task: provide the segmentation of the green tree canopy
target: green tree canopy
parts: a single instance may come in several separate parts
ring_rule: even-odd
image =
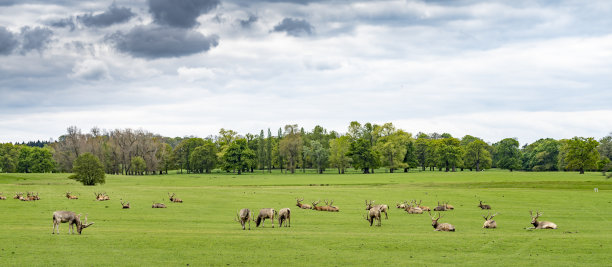
[[[252,166],[256,165],[255,152],[248,148],[246,139],[237,139],[229,145],[222,157],[223,161],[223,169],[227,171],[236,170],[238,174],[241,174],[243,170],[247,170]]]
[[[136,156],[131,158],[131,170],[133,174],[138,175],[143,175],[143,174],[145,171],[147,166],[145,160],[140,156]]]
[[[191,154],[190,159],[191,168],[193,172],[200,173],[209,173],[216,167],[217,163],[217,149],[215,144],[211,141],[207,140],[203,146],[196,147]]]
[[[495,144],[495,152],[496,166],[503,169],[507,169],[511,171],[521,168],[521,153],[519,149],[519,143],[516,139],[512,138],[506,138]]]
[[[560,169],[558,168],[559,158],[560,142],[550,138],[545,139],[541,139],[533,143],[526,146],[523,150],[523,170],[540,171],[556,171]]]
[[[330,143],[330,162],[332,166],[337,168],[340,174],[344,174],[346,168],[348,168],[350,162],[350,158],[346,155],[349,151],[350,145],[350,137],[345,135],[329,141]]]
[[[491,167],[492,160],[489,152],[487,148],[489,145],[483,141],[479,139],[475,139],[468,143],[465,148],[464,155],[464,166],[470,170],[475,169],[479,171],[482,169],[486,169]]]
[[[73,164],[73,174],[68,178],[76,180],[80,182],[84,185],[95,185],[99,183],[104,185],[105,181],[105,177],[104,166],[97,157],[90,153],[86,153],[79,155],[75,160]]]
[[[18,147],[10,143],[0,144],[0,171],[6,173],[12,173],[17,170],[19,151]]]
[[[329,155],[329,151],[321,144],[317,140],[313,140],[310,142],[312,146],[308,147],[304,146],[305,152],[313,161],[316,166],[317,170],[317,172],[321,174],[325,169],[328,163]]]
[[[591,168],[596,168],[596,164],[599,159],[599,153],[596,149],[599,143],[595,139],[591,137],[587,138],[581,137],[575,137],[568,140],[566,144],[563,149],[566,150],[565,159],[568,169],[579,170],[580,174],[584,174],[584,170]]]

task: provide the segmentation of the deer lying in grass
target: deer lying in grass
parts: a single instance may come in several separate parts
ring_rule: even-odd
[[[153,202],[152,207],[153,208],[166,208],[166,205],[162,203],[157,203]]]
[[[387,218],[388,220],[388,215],[387,213],[388,209],[388,205],[384,204],[374,205],[373,206],[374,202],[371,199],[369,203],[366,199],[365,201],[366,206],[366,210],[369,210],[373,208],[379,209],[381,213],[385,213],[386,220]]]
[[[248,226],[249,231],[250,229],[250,222],[252,219],[252,213],[248,208],[244,208],[237,212],[236,218],[235,220],[241,224],[243,230],[245,230],[245,226],[248,221],[249,228]]]
[[[402,203],[398,203],[396,204],[396,208],[400,209],[404,209],[405,210],[408,204],[407,205],[407,201],[403,201]]]
[[[256,227],[259,227],[260,223],[264,228],[264,223],[265,219],[270,219],[272,223],[272,228],[274,228],[274,216],[278,213],[272,208],[264,208],[259,211],[259,214],[255,221],[256,223]]]
[[[482,215],[482,216],[485,220],[485,221],[482,228],[497,228],[497,226],[495,220],[493,220],[493,216],[494,217],[499,214],[497,213],[496,213],[492,215],[489,213],[486,215]]]
[[[324,207],[322,206],[316,206],[319,204],[320,200],[316,201],[313,201],[312,204],[312,209],[315,210],[320,211],[324,211]]]
[[[21,200],[23,197],[24,199],[23,194],[22,192],[17,193],[19,192],[15,192],[15,196],[12,198],[15,199]]]
[[[78,199],[78,196],[70,194],[72,193],[70,192],[66,192],[66,197],[69,199]]]
[[[410,214],[422,214],[423,212],[423,210],[417,205],[416,200],[412,200],[414,201],[411,201],[410,205],[407,206],[405,210]]]
[[[447,209],[446,204],[442,205],[441,206],[439,201],[438,200],[438,205],[432,210],[437,211],[446,211]]]
[[[284,221],[285,223],[285,227],[290,227],[290,218],[291,212],[289,208],[284,208],[280,210],[278,214],[278,219],[279,227],[282,227]]]
[[[423,200],[419,200],[419,202],[417,206],[418,207],[422,210],[425,211],[430,211],[431,209],[427,206],[423,206],[421,205],[422,201]],[[416,201],[415,202],[416,204]]]
[[[40,200],[40,199],[37,194],[34,194],[34,192],[27,192],[27,196],[26,197],[21,199],[23,201],[33,201]]]
[[[0,200],[4,200],[8,199],[4,196],[3,197],[3,193],[1,191],[0,193]]]
[[[381,226],[381,212],[379,208],[373,207],[372,208],[368,210],[367,216],[365,218],[370,224],[370,226],[372,226],[374,221],[376,221],[378,222],[376,226]]]
[[[487,204],[483,204],[481,200],[479,202],[481,203],[477,206],[479,207],[483,210],[490,210],[491,208],[491,206]]]
[[[295,205],[302,209],[312,209],[312,206],[307,204],[302,204],[301,201],[303,201],[303,197],[302,199],[297,199],[296,197],[297,204]]]
[[[323,207],[325,211],[335,212],[339,212],[339,208],[335,206],[333,206],[333,200],[331,200],[329,204],[327,200],[324,200],[324,201],[326,204],[327,205]]]
[[[105,201],[110,200],[109,196],[105,193],[107,192],[99,193],[95,193],[94,191],[94,195],[96,195],[96,200],[99,201]]]
[[[445,202],[444,205],[447,211],[448,210],[454,210],[454,206],[453,206],[449,204],[447,203],[449,202]]]
[[[121,200],[120,200],[122,207],[122,209],[130,209],[130,204],[129,202],[125,203]]]
[[[74,225],[76,225],[78,234],[82,234],[82,230],[94,224],[95,223],[87,223],[87,215],[85,215],[85,223],[82,223],[80,219],[81,215],[70,211],[55,211],[53,214],[53,230],[52,234],[54,234],[57,227],[57,234],[59,234],[59,227],[60,223],[69,223],[69,233],[74,234]]]
[[[430,212],[428,212],[430,216],[432,221],[432,225],[436,232],[437,231],[455,231],[455,227],[452,225],[448,223],[444,223],[440,224],[438,222],[439,219],[443,217],[438,211],[438,218],[435,218],[435,214],[433,217]]]
[[[532,220],[531,224],[535,225],[534,226],[534,227],[530,229],[557,229],[557,225],[555,223],[547,221],[538,222],[537,219],[539,217],[543,214],[537,211],[536,210],[536,215],[534,218],[532,211],[530,211],[530,214],[532,218]]]
[[[176,198],[175,197],[175,193],[172,193],[172,196],[170,196],[170,193],[168,193],[169,199],[171,202],[178,203],[183,203],[182,199]]]

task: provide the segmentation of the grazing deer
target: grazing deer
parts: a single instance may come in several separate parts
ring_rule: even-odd
[[[327,200],[325,200],[325,202],[327,206],[324,207],[325,212],[326,211],[335,212],[339,212],[339,208],[335,206],[333,206],[333,200],[328,204]]]
[[[372,200],[368,203],[367,199],[365,202],[366,206],[366,210],[369,210],[373,208],[376,208],[380,210],[380,212],[385,213],[386,220],[387,218],[388,220],[388,215],[387,213],[388,209],[388,205],[384,204],[377,205],[373,205],[374,201],[372,201]]]
[[[421,206],[422,200],[419,200],[419,202],[417,206],[422,210],[425,211],[430,211],[431,209],[427,206]]]
[[[481,200],[479,202],[481,203],[477,206],[479,207],[483,210],[490,210],[491,208],[491,206],[487,204],[483,204]]]
[[[82,233],[82,229],[84,229],[94,224],[95,223],[87,223],[87,213],[85,216],[85,224],[80,220],[81,214],[77,214],[73,212],[69,211],[55,211],[53,214],[53,230],[52,234],[54,234],[57,227],[57,234],[59,234],[59,227],[60,223],[64,223],[69,222],[69,233],[74,234],[74,226],[76,223],[78,235]]]
[[[152,207],[153,208],[166,208],[166,205],[162,203],[157,203],[153,202]]]
[[[497,228],[497,226],[495,220],[493,220],[493,216],[494,217],[499,214],[497,213],[496,213],[492,215],[489,213],[486,215],[482,215],[482,216],[485,220],[485,221],[482,228]]]
[[[429,211],[429,214],[432,221],[432,225],[436,232],[437,231],[450,231],[454,232],[455,231],[455,227],[452,225],[448,223],[444,223],[440,224],[438,222],[439,219],[443,217],[438,211],[438,218],[435,218],[435,214],[433,217]]]
[[[537,219],[539,217],[543,214],[537,211],[536,210],[536,215],[534,218],[532,211],[530,211],[530,214],[532,218],[532,220],[531,224],[533,224],[535,229],[557,229],[557,225],[555,223],[547,221],[538,222]]]
[[[245,230],[245,225],[248,221],[249,228],[248,228],[250,231],[250,222],[252,219],[252,213],[248,208],[244,208],[237,212],[236,218],[235,220],[239,222],[240,222],[241,225],[243,230]]]
[[[323,211],[325,210],[324,208],[326,207],[320,206],[316,206],[319,204],[320,200],[317,201],[313,202],[312,203],[312,209],[315,210],[319,211]]]
[[[4,196],[3,197],[3,193],[1,191],[0,193],[0,200],[4,200],[8,199]]]
[[[296,197],[297,202],[296,206],[297,206],[302,209],[312,209],[312,206],[307,204],[302,204],[301,201],[303,201],[303,197],[302,199],[297,199]]]
[[[130,204],[129,202],[125,203],[121,200],[120,200],[122,207],[122,209],[130,209]]]
[[[278,219],[279,227],[282,227],[283,222],[285,222],[285,227],[290,227],[290,216],[291,212],[289,208],[284,208],[280,210],[278,214]]]
[[[434,209],[434,211],[446,211],[447,209],[447,208],[446,204],[442,205],[441,206],[439,201],[438,200],[438,204]]]
[[[271,220],[272,224],[272,228],[274,228],[274,216],[278,213],[272,208],[264,208],[259,211],[259,214],[255,222],[256,222],[256,227],[259,227],[260,223],[264,228],[264,223],[265,219],[269,218]]]
[[[381,212],[379,208],[373,207],[370,209],[369,210],[367,215],[365,218],[370,224],[370,226],[372,226],[374,221],[376,220],[378,222],[376,226],[381,226]]]
[[[78,199],[78,196],[70,194],[72,193],[70,192],[66,192],[66,197],[69,199]]]
[[[175,198],[175,193],[172,193],[172,196],[170,196],[170,193],[168,193],[169,199],[172,202],[176,203],[180,203],[184,202],[181,200],[183,199]]]

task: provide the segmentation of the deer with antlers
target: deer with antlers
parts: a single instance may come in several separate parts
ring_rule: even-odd
[[[122,209],[130,209],[130,204],[129,202],[125,203],[121,200],[123,199],[120,200],[122,207]]]
[[[157,203],[153,202],[152,207],[153,208],[166,208],[166,205],[162,203]]]
[[[72,193],[70,192],[66,192],[66,198],[71,199],[78,199],[78,196],[70,194]]]
[[[438,200],[438,205],[432,210],[437,211],[446,211],[447,209],[446,204],[442,205],[441,206],[439,201]]]
[[[405,210],[408,205],[407,201],[405,199],[404,201],[400,203],[396,203],[396,208],[400,209],[404,209]]]
[[[477,206],[479,207],[483,210],[490,210],[491,208],[491,206],[487,204],[483,204],[481,200],[479,202],[481,203]]]
[[[412,200],[408,206],[407,206],[405,210],[410,214],[422,214],[423,212],[423,211],[418,205],[416,202],[416,200]]]
[[[482,215],[482,216],[485,220],[485,221],[482,228],[497,228],[497,225],[495,220],[493,220],[493,216],[494,217],[499,214],[497,213],[496,213],[492,215],[489,213],[486,215]]]
[[[59,234],[59,227],[60,223],[69,223],[69,233],[74,234],[74,225],[76,225],[78,234],[82,234],[82,230],[94,224],[95,223],[87,223],[87,213],[85,216],[85,222],[83,223],[80,218],[82,214],[77,214],[73,212],[69,211],[55,211],[53,214],[53,230],[52,234],[55,234],[55,230],[57,229],[57,234]]]
[[[379,209],[381,213],[385,213],[386,220],[387,218],[388,220],[388,215],[387,213],[388,209],[388,205],[384,204],[374,205],[374,201],[372,200],[371,199],[369,203],[366,199],[365,203],[366,205],[366,210],[371,210],[369,209],[375,208]]]
[[[169,192],[168,191],[169,200],[174,203],[183,203],[183,200],[175,197],[175,192],[174,194],[173,192],[171,197]]]
[[[285,223],[285,227],[290,227],[291,216],[291,212],[289,208],[282,208],[278,213],[278,219],[279,227],[282,227],[283,223]]]
[[[13,198],[13,199],[24,200],[25,197],[22,195],[25,193],[21,192],[16,192],[14,197]]]
[[[435,218],[435,214],[433,217],[431,214],[431,212],[428,212],[430,216],[432,221],[432,225],[436,232],[437,231],[450,231],[454,232],[455,231],[455,227],[452,225],[448,223],[441,223],[443,224],[438,223],[438,220],[443,217],[440,213],[439,211],[438,214],[438,218]]]
[[[419,200],[419,202],[417,206],[422,210],[425,211],[430,211],[431,209],[427,206],[423,206],[421,205],[422,201],[423,200]]]
[[[248,208],[244,208],[237,212],[237,214],[235,220],[241,224],[243,230],[245,230],[245,226],[248,221],[248,228],[250,231],[250,222],[252,219],[252,213]]]
[[[105,192],[101,193],[103,192],[98,193],[94,192],[95,197],[96,195],[96,200],[99,201],[105,201],[110,200],[109,196]]]
[[[0,200],[6,200],[7,198],[2,194],[4,193],[0,192]]]
[[[256,227],[259,227],[260,223],[264,228],[264,223],[265,219],[270,219],[272,223],[272,228],[274,228],[274,217],[277,213],[278,214],[273,208],[265,208],[260,210],[258,216],[255,221],[256,223]]]
[[[315,210],[320,211],[324,211],[324,206],[317,206],[320,202],[320,200],[316,200],[318,201],[313,201],[312,204],[312,209]]]
[[[302,204],[301,202],[305,199],[301,198],[302,199],[296,198],[297,204],[295,205],[302,209],[312,209],[312,206],[307,204]]]
[[[531,224],[534,225],[534,229],[557,229],[557,225],[555,223],[547,221],[543,221],[541,222],[537,221],[537,217],[538,218],[543,214],[538,211],[536,211],[536,216],[534,217],[532,212],[530,209],[530,214],[532,218],[532,220]]]
[[[333,204],[334,200],[331,200],[329,204],[327,200],[324,200],[325,204],[326,202],[326,207],[325,205],[324,210],[332,212],[339,212],[339,208],[335,206],[333,206]]]
[[[365,217],[366,220],[369,221],[371,227],[373,225],[374,221],[375,221],[379,222],[375,225],[377,226],[381,226],[381,211],[379,208],[373,207],[369,209],[367,214]]]

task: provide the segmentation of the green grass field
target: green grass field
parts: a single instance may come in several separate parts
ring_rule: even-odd
[[[0,174],[0,190],[9,199],[0,201],[2,224],[0,228],[0,266],[208,266],[282,265],[291,266],[352,266],[356,265],[425,266],[460,265],[539,266],[610,266],[612,262],[612,180],[607,180],[599,173],[533,173],[490,170],[482,172],[427,172],[359,174],[264,174],[260,173],[239,175],[220,173],[206,175],[108,176],[106,184],[88,188],[66,178],[69,174]],[[274,208],[278,210],[287,207],[292,208],[291,228],[271,228],[267,220],[265,229],[251,224],[251,230],[242,231],[239,223],[234,221],[237,210],[247,207],[256,212],[261,208]],[[440,221],[455,224],[456,232],[434,232],[428,214],[414,215],[395,208],[397,201],[421,199],[424,205],[435,206],[438,200],[448,200],[456,210],[447,212]],[[85,214],[94,225],[84,230],[82,235],[68,235],[68,224],[60,225],[61,235],[52,235],[52,213],[57,210],[69,210]],[[382,219],[382,227],[370,226],[364,218],[366,199],[390,205],[389,220]],[[307,204],[315,200],[332,199],[341,211],[336,213],[301,210],[296,207],[296,197],[303,197]],[[556,230],[526,230],[530,225],[529,209],[543,211],[542,220],[552,221],[560,227]],[[482,229],[484,212],[477,207],[480,198],[500,213],[496,218],[499,229]],[[12,199],[14,192],[38,191],[41,201],[25,202]],[[95,202],[93,192],[104,191],[111,197],[111,201]],[[185,201],[181,204],[169,203],[166,192],[174,192]],[[151,209],[152,201],[166,203],[168,209]],[[79,200],[69,200],[64,197],[66,190],[79,195]],[[121,209],[120,198],[130,201],[132,208],[128,210]]]

